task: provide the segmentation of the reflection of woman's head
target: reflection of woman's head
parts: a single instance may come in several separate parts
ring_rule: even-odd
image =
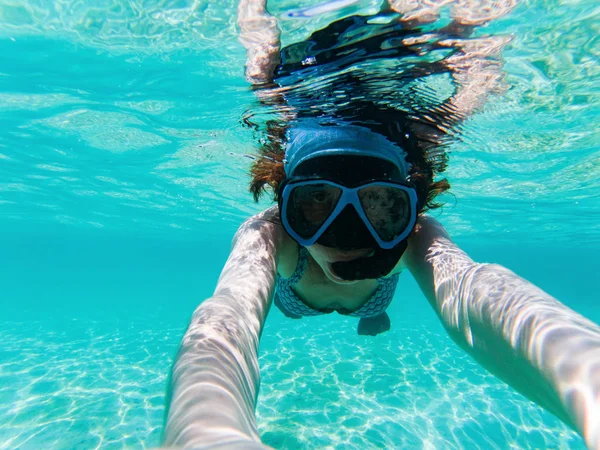
[[[367,128],[402,149],[410,168],[409,174],[418,196],[419,210],[435,207],[434,197],[450,187],[445,180],[434,182],[434,176],[444,170],[446,161],[441,142],[442,132],[435,126],[440,122],[432,111],[437,109],[447,96],[451,96],[455,89],[444,65],[439,63],[445,53],[429,51],[434,47],[409,45],[410,38],[423,37],[420,30],[407,30],[392,12],[388,11],[369,16],[358,15],[342,18],[313,33],[306,40],[289,45],[281,50],[281,63],[277,68],[273,82],[274,89],[263,88],[260,96],[263,102],[283,107],[281,112],[300,121],[317,119],[322,122],[327,118],[333,123],[343,123]],[[252,179],[250,190],[258,200],[265,186],[271,186],[277,199],[279,185],[286,177],[282,163],[287,144],[286,131],[290,125],[283,122],[271,121],[267,126],[267,138],[263,143],[260,156],[251,169]]]

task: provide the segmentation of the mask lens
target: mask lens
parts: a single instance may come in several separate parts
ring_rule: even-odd
[[[342,192],[340,188],[323,183],[294,186],[290,193],[286,213],[288,222],[294,231],[304,239],[308,239],[314,236],[332,214],[341,196]]]
[[[373,185],[375,186],[367,186],[359,190],[358,194],[361,205],[367,218],[381,239],[385,242],[389,242],[404,232],[409,223],[411,216],[410,198],[407,192],[399,188]]]

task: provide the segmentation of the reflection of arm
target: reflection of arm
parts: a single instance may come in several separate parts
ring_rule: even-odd
[[[457,85],[456,93],[435,111],[431,111],[424,119],[442,129],[446,129],[460,123],[482,106],[489,94],[504,91],[502,65],[500,57],[501,51],[510,39],[506,36],[493,36],[469,38],[474,29],[509,13],[516,5],[519,0],[466,0],[462,1],[452,0],[389,0],[390,7],[403,15],[401,20],[408,29],[438,20],[441,7],[451,7],[453,22],[441,30],[444,34],[457,37],[436,39],[437,47],[450,49],[454,52],[440,63],[451,71],[450,72]],[[414,39],[413,45],[419,46],[421,39],[427,40],[437,37],[433,34]]]
[[[452,18],[456,26],[466,26],[471,27],[484,25],[509,13],[517,4],[519,0],[408,0],[388,0],[390,7],[397,12],[403,15],[402,21],[412,28],[424,24],[433,22],[439,18],[440,13],[440,9],[450,6]]]
[[[261,445],[257,431],[254,412],[259,385],[258,345],[264,322],[270,307],[276,271],[276,251],[280,243],[281,235],[277,226],[262,220],[251,219],[240,228],[236,236],[231,254],[222,272],[214,295],[202,303],[195,312],[183,340],[172,371],[170,408],[164,436],[164,445],[176,447],[217,447],[225,445],[229,448],[250,449],[267,448]]]
[[[457,86],[455,94],[436,111],[431,112],[433,116],[442,118],[443,126],[451,127],[463,121],[483,106],[488,96],[493,93],[500,93],[504,89],[502,63],[500,57],[501,52],[505,45],[509,42],[509,38],[505,36],[488,36],[488,37],[465,39],[445,39],[438,42],[438,46],[454,49],[454,53],[442,62],[450,71]]]
[[[600,449],[600,327],[570,309],[532,284],[499,265],[475,263],[451,241],[442,226],[433,219],[425,217],[421,220],[409,245],[407,256],[409,267],[452,339],[488,370],[577,430],[584,438],[590,449]]]
[[[246,49],[247,53],[246,74],[247,81],[254,85],[269,84],[272,80],[274,71],[279,63],[280,53],[280,32],[277,26],[277,19],[267,12],[266,5],[266,0],[241,0],[238,7],[238,25],[240,29],[239,40]]]

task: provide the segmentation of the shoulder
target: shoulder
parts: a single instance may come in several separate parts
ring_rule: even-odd
[[[424,214],[419,216],[415,227],[408,239],[408,246],[400,261],[394,270],[394,273],[398,273],[405,269],[409,269],[424,258],[431,250],[434,243],[438,243],[442,240],[450,242],[450,238],[447,232],[440,222],[432,217]]]
[[[261,241],[268,242],[279,248],[284,232],[279,219],[279,215],[276,207],[268,209],[249,218],[240,225],[234,237],[233,243],[234,247],[238,245],[240,241]]]
[[[285,275],[289,272],[290,266],[293,274],[297,260],[298,245],[285,231],[281,223],[278,207],[274,206],[251,217],[244,222],[239,228],[234,238],[233,247],[242,247],[242,251],[256,251],[258,247],[266,246],[270,252],[273,252],[277,262],[278,271]]]
[[[424,242],[441,238],[450,239],[449,234],[438,220],[423,213],[418,219],[414,230],[409,239],[409,247],[414,247]]]
[[[455,277],[475,264],[468,254],[454,242],[440,222],[430,216],[421,216],[414,231],[409,238],[409,244],[406,254],[405,265],[414,274],[435,272],[440,275]]]
[[[265,221],[277,226],[281,226],[281,221],[278,206],[273,206],[251,217],[247,222],[254,221]]]

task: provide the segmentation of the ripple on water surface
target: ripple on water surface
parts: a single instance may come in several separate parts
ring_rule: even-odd
[[[0,211],[10,226],[18,229],[30,223],[60,223],[82,228],[142,231],[160,230],[169,235],[204,232],[208,222],[234,226],[266,205],[254,205],[247,191],[249,162],[243,155],[257,152],[254,137],[238,123],[256,99],[243,78],[244,50],[237,38],[236,2],[141,0],[105,2],[101,7],[90,1],[81,2],[33,0],[26,2],[3,1],[0,28]],[[483,240],[599,245],[599,179],[598,118],[599,112],[597,40],[597,1],[568,2],[522,1],[511,13],[476,32],[481,36],[511,36],[511,40],[502,53],[504,90],[489,98],[483,109],[466,123],[459,140],[451,145],[447,174],[454,194],[441,219],[454,237]],[[284,45],[305,40],[310,33],[345,15],[376,13],[382,2],[364,0],[339,11],[300,19],[289,11],[321,2],[270,1],[269,9],[279,19]],[[109,176],[118,182],[112,187],[98,181],[98,176]],[[55,168],[69,172],[63,177]]]

